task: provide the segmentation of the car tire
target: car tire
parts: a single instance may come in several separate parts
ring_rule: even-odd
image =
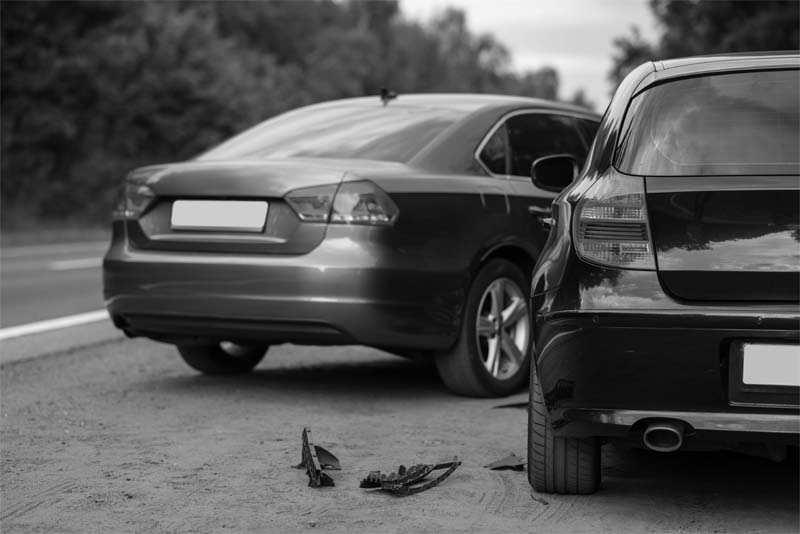
[[[483,266],[474,279],[468,295],[459,338],[451,350],[436,354],[436,364],[440,377],[450,390],[461,395],[477,397],[502,397],[516,392],[527,384],[530,361],[531,333],[530,309],[528,302],[529,282],[516,265],[504,259],[494,259]],[[499,309],[501,320],[496,322],[493,312]]]
[[[213,375],[240,374],[250,372],[263,358],[269,347],[241,345],[229,342],[221,342],[216,344],[204,345],[178,345],[177,348],[184,361],[192,368],[205,374]]]
[[[592,494],[599,488],[601,478],[600,445],[597,438],[584,438],[558,437],[554,435],[544,401],[540,383],[536,371],[532,368],[529,407],[528,442],[528,479],[533,488],[536,492],[566,494]]]

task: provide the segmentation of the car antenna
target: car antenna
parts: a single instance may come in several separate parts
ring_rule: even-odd
[[[393,91],[390,91],[386,88],[381,88],[380,93],[380,98],[382,102],[383,106],[385,106],[392,100],[397,98],[397,93]]]

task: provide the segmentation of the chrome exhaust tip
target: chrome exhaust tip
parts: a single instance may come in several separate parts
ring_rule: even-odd
[[[643,441],[645,446],[651,450],[661,452],[672,452],[677,450],[682,446],[683,440],[684,425],[676,421],[658,421],[648,425],[643,434]]]

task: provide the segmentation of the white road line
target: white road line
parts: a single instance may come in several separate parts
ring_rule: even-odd
[[[108,319],[109,315],[105,309],[68,316],[0,329],[0,340],[4,340],[24,336],[90,323]]]
[[[102,250],[108,247],[108,241],[94,241],[88,242],[65,243],[44,245],[38,245],[7,247],[0,248],[0,256],[4,259],[55,254],[63,254],[81,250],[87,251],[92,250]]]
[[[85,258],[66,260],[61,260],[50,262],[48,266],[48,270],[53,271],[60,271],[91,268],[100,267],[102,264],[102,258],[96,257],[89,258]]]

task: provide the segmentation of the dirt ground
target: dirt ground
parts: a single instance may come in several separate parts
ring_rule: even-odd
[[[604,487],[594,496],[533,495],[524,472],[491,472],[481,466],[510,452],[525,456],[526,416],[524,409],[495,409],[500,404],[525,398],[523,394],[503,401],[463,399],[447,394],[432,368],[361,348],[274,347],[253,375],[213,379],[194,374],[169,346],[139,340],[111,342],[88,348],[5,365],[2,369],[2,475],[0,525],[2,532],[423,532],[793,532],[799,529],[797,455],[782,463],[730,453],[682,453],[669,455],[638,451],[604,450]],[[398,465],[444,461],[456,455],[465,462],[445,483],[424,493],[404,498],[358,489],[358,482],[371,470],[395,470]],[[300,460],[300,437],[303,426],[312,428],[315,441],[339,456],[344,470],[332,472],[335,488],[309,489],[304,472],[291,467]]]

